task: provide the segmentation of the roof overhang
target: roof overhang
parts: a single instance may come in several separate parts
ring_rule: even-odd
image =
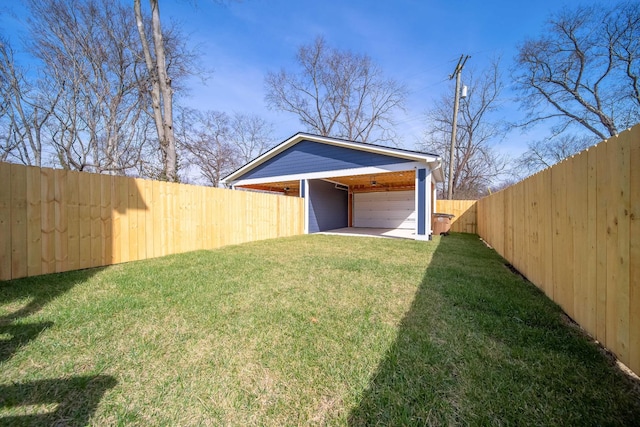
[[[277,146],[258,157],[224,178],[220,181],[226,186],[230,186],[242,182],[242,184],[257,184],[264,182],[273,181],[273,177],[258,179],[242,179],[243,175],[298,143],[305,140],[320,143],[394,157],[405,162],[397,164],[391,163],[387,166],[336,171],[318,172],[277,177],[283,181],[298,179],[305,179],[328,178],[333,176],[388,172],[403,170],[409,167],[415,168],[421,165],[427,165],[432,172],[436,181],[440,182],[444,181],[441,167],[442,159],[437,155],[352,141],[303,133],[298,133]],[[407,160],[412,161],[407,164]]]

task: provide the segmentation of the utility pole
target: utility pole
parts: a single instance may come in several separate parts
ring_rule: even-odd
[[[449,164],[448,187],[448,199],[451,200],[453,196],[453,177],[455,154],[455,150],[457,127],[457,118],[459,106],[460,94],[461,72],[466,62],[471,57],[468,55],[462,54],[453,72],[449,77],[450,81],[455,75],[456,80],[454,104],[452,130]]]

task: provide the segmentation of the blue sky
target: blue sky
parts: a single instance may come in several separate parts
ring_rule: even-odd
[[[442,93],[453,93],[453,83],[448,78],[462,53],[472,55],[466,67],[484,68],[492,57],[501,56],[505,76],[511,64],[518,44],[527,38],[539,35],[549,14],[566,6],[595,3],[595,0],[540,0],[536,1],[500,0],[321,0],[246,0],[222,5],[208,0],[199,0],[196,5],[175,1],[161,3],[161,13],[182,23],[189,30],[193,41],[201,44],[204,64],[214,70],[206,85],[194,80],[191,101],[198,108],[256,113],[275,123],[275,139],[282,140],[302,129],[296,118],[290,114],[268,111],[264,101],[264,77],[267,72],[294,68],[294,56],[298,47],[311,42],[321,34],[331,46],[369,55],[382,68],[386,75],[406,84],[410,92],[406,112],[397,117],[403,138],[402,145],[406,148],[414,148],[424,129],[424,113]],[[516,156],[526,148],[526,142],[540,136],[535,130],[527,134],[514,133],[496,144],[499,151]],[[504,114],[513,116],[516,105],[510,105]]]
[[[501,56],[504,73],[507,77],[518,44],[528,37],[538,37],[549,14],[566,6],[596,3],[596,0],[541,0],[535,1],[495,0],[250,0],[218,2],[211,0],[160,0],[161,18],[175,20],[201,49],[203,66],[213,71],[205,83],[198,79],[190,80],[190,97],[180,101],[196,108],[257,114],[274,123],[274,138],[280,141],[303,129],[294,115],[267,110],[264,100],[264,77],[267,72],[295,67],[294,56],[299,45],[311,43],[317,36],[323,36],[331,46],[369,55],[387,75],[406,85],[410,92],[406,112],[397,117],[403,147],[413,149],[425,128],[424,113],[432,103],[444,93],[453,94],[453,84],[448,78],[461,54],[472,55],[466,67],[484,68],[492,57]],[[525,150],[527,141],[540,136],[534,131],[523,135],[516,132],[495,144],[499,151],[515,156]],[[20,28],[18,24],[6,16],[0,22],[5,30]],[[20,0],[10,0],[9,7],[20,14]],[[503,114],[513,117],[517,105],[508,105]]]

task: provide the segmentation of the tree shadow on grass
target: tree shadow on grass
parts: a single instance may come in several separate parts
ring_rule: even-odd
[[[402,320],[396,340],[383,359],[358,404],[349,415],[349,426],[379,425],[640,425],[640,404],[632,382],[617,371],[601,351],[575,328],[566,325],[561,310],[534,286],[507,269],[502,258],[482,244],[476,236],[453,233],[442,238],[425,273],[410,309]]]
[[[83,426],[88,424],[105,392],[116,385],[117,381],[111,376],[98,375],[94,376],[82,376],[67,378],[34,381],[7,385],[0,385],[0,407],[20,414],[18,415],[0,416],[0,425],[23,426]]]
[[[85,282],[103,268],[93,268],[84,270],[39,276],[0,282],[0,306],[8,306],[15,304],[18,308],[0,316],[0,362],[8,360],[21,348],[38,337],[44,331],[54,324],[50,321],[44,321],[33,323],[25,323],[24,319],[39,312],[49,303],[56,298],[67,292],[75,286]]]
[[[0,416],[0,425],[24,426],[55,425],[86,425],[90,419],[105,392],[116,385],[116,380],[110,376],[94,375],[6,384],[0,384],[0,408],[10,415]],[[53,274],[0,282],[0,306],[5,306],[9,312],[0,316],[0,363],[4,363],[55,323],[51,321],[25,322],[27,318],[40,312],[47,304],[69,291],[74,287],[85,282],[103,268],[94,268],[85,270]]]
[[[0,338],[0,363],[11,358],[20,348],[26,345],[33,340],[45,330],[53,325],[53,322],[38,322],[40,323],[17,324],[0,324],[0,337],[5,337],[9,336],[11,338]]]

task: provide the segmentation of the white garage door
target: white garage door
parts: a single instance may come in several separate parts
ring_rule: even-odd
[[[358,193],[354,194],[353,221],[353,227],[386,228],[415,229],[416,216],[415,209],[415,191],[396,191],[394,192],[386,192]]]

